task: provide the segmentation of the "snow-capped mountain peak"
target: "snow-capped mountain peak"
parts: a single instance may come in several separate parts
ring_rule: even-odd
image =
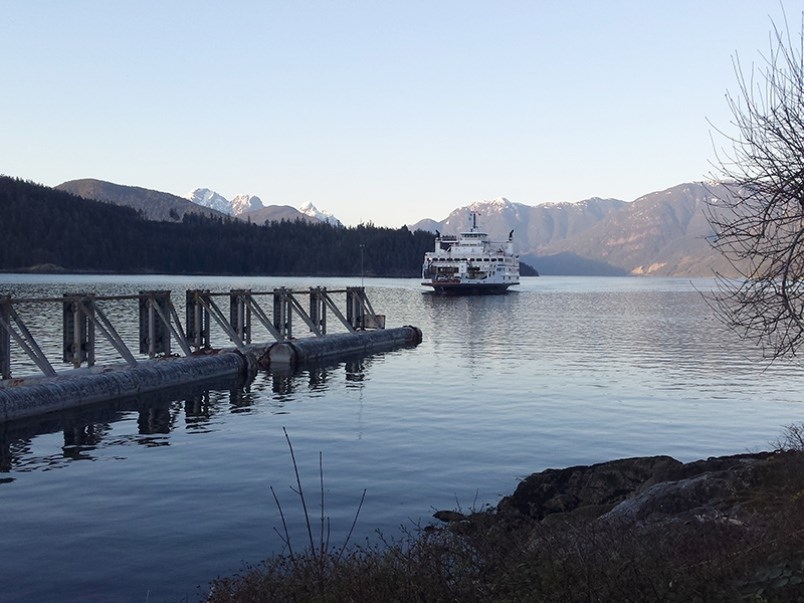
[[[238,216],[246,212],[261,209],[265,206],[259,197],[245,194],[237,195],[230,201],[218,193],[206,188],[198,188],[185,195],[184,197],[196,204],[216,210],[229,215]]]
[[[326,211],[318,210],[313,203],[309,201],[300,206],[299,210],[301,213],[314,218],[320,221],[325,222],[334,226],[342,226],[342,223],[331,213]]]
[[[487,200],[472,203],[468,207],[470,211],[489,212],[497,212],[512,208],[514,207],[514,204],[505,197],[499,197],[489,201]]]
[[[196,204],[206,207],[225,213],[231,214],[231,205],[229,201],[221,195],[207,188],[197,188],[183,196]]]
[[[262,201],[259,197],[245,194],[236,195],[231,201],[232,214],[238,216],[246,212],[258,210],[265,207]]]

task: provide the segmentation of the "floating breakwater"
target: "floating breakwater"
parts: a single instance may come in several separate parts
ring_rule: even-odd
[[[366,332],[349,333],[321,338],[308,338],[279,342],[271,346],[268,352],[268,361],[270,365],[287,365],[291,367],[299,366],[312,362],[355,353],[371,354],[375,351],[382,351],[410,345],[416,345],[422,341],[422,331],[414,326],[406,326],[399,328]]]
[[[133,396],[157,390],[226,376],[251,375],[260,367],[269,369],[273,366],[299,368],[310,362],[335,359],[357,353],[368,355],[401,347],[418,345],[422,339],[421,330],[411,325],[392,329],[339,334],[280,342],[267,345],[251,345],[238,349],[232,349],[183,357],[167,357],[148,360],[131,367],[124,365],[100,366],[69,371],[52,376],[8,380],[0,382],[0,421],[7,421],[114,399]]]
[[[240,354],[229,351],[217,354],[182,358],[169,357],[140,363],[135,367],[119,365],[80,369],[42,378],[38,377],[0,382],[0,421],[6,421],[113,399],[131,396],[172,386],[229,375],[236,375],[244,369],[246,359]]]
[[[340,291],[317,287],[303,292],[280,288],[265,292],[238,289],[216,294],[201,290],[186,291],[186,323],[182,325],[169,291],[142,291],[137,295],[103,297],[90,294],[66,294],[60,298],[14,299],[9,295],[0,298],[0,422],[143,393],[224,376],[251,375],[260,367],[278,366],[286,370],[314,362],[357,354],[367,354],[421,343],[421,330],[410,326],[385,330],[385,316],[375,314],[362,287],[349,287]],[[74,365],[72,370],[57,372],[35,337],[17,312],[17,307],[26,305],[59,306],[63,338],[62,361]],[[138,305],[139,327],[139,354],[147,354],[147,359],[139,359],[101,307],[106,302],[118,302],[132,300]],[[36,365],[43,375],[13,378],[11,372],[12,340]],[[109,342],[124,363],[95,365],[96,332]],[[235,348],[217,349],[212,347],[211,326],[215,322]],[[259,322],[276,341],[272,343],[251,344],[252,329]],[[297,340],[293,334],[293,316],[301,319],[314,336]],[[327,313],[332,314],[348,332],[327,334]],[[228,316],[213,299],[217,296],[229,297]],[[270,300],[273,312],[271,317],[257,300],[262,297]],[[177,343],[183,354],[179,356],[172,353],[171,341]],[[301,304],[302,295],[309,295],[309,313]],[[343,310],[339,307],[337,294],[345,294]]]

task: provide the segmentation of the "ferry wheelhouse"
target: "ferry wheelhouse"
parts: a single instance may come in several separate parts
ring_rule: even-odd
[[[477,227],[477,214],[473,211],[470,215],[470,229],[457,235],[441,235],[437,230],[434,251],[425,253],[422,269],[422,285],[432,287],[435,292],[441,294],[488,294],[505,293],[510,286],[519,285],[519,256],[513,252],[513,230],[509,235],[508,242],[493,242],[488,239],[488,234]]]

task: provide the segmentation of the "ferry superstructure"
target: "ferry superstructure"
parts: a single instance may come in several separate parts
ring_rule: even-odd
[[[514,253],[512,230],[506,242],[496,242],[489,240],[487,233],[477,227],[477,213],[473,211],[470,215],[470,229],[455,235],[441,235],[437,230],[434,250],[425,254],[422,270],[422,286],[432,287],[437,294],[490,294],[505,293],[509,287],[519,284],[519,256]]]

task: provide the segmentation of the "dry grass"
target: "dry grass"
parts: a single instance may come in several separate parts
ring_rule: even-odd
[[[235,576],[214,580],[209,598],[210,603],[264,601],[547,601],[554,602],[655,601],[714,602],[725,601],[804,601],[804,453],[797,439],[803,432],[799,426],[779,449],[799,451],[792,454],[780,454],[756,480],[761,486],[742,502],[747,520],[669,520],[652,523],[627,523],[568,516],[558,521],[538,522],[516,517],[502,517],[492,512],[473,513],[466,520],[438,528],[423,528],[374,545],[352,545],[345,549],[324,549],[312,542],[301,552],[274,557]]]

